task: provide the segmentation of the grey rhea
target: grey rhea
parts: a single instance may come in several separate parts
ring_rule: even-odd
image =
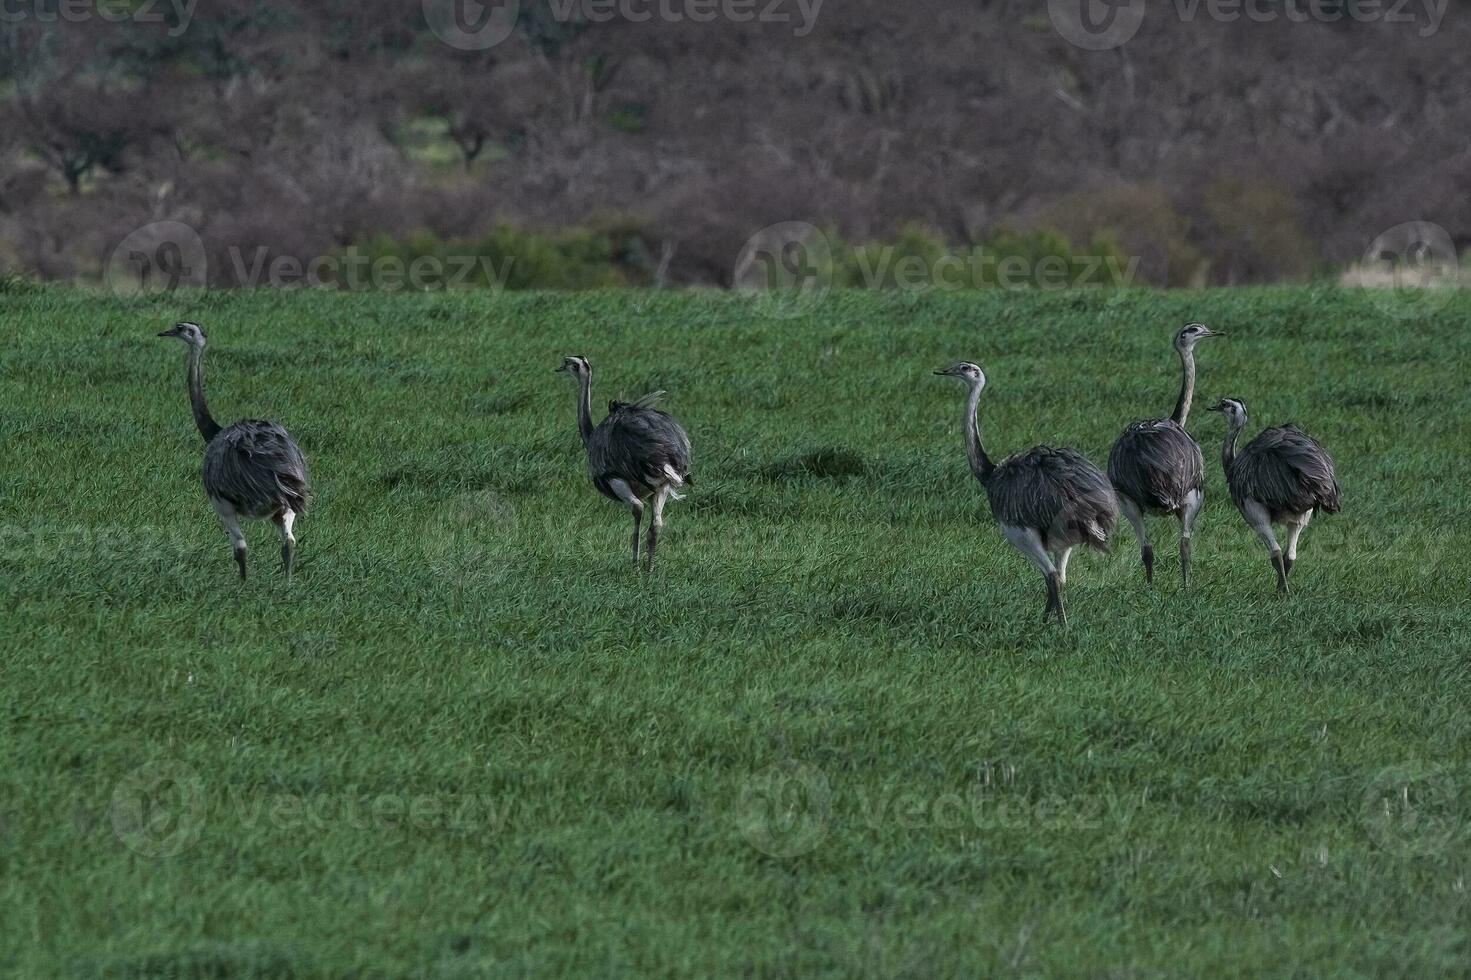
[[[610,402],[608,416],[594,428],[591,418],[591,366],[585,356],[567,356],[557,371],[569,372],[579,385],[577,419],[593,485],[604,495],[627,506],[633,517],[632,551],[635,568],[639,560],[640,527],[645,509],[652,506],[646,549],[646,568],[652,572],[658,538],[667,499],[681,499],[679,488],[694,485],[690,443],[686,432],[670,415],[652,406],[665,392],[654,392],[632,403]]]
[[[1118,515],[1115,495],[1105,475],[1092,462],[1073,449],[1037,446],[993,463],[982,444],[977,417],[980,396],[987,380],[978,365],[963,361],[934,373],[958,378],[969,387],[965,415],[965,450],[974,475],[985,489],[992,512],[1007,540],[1030,560],[1044,576],[1048,592],[1043,621],[1054,611],[1061,624],[1067,623],[1062,594],[1071,552],[1080,545],[1105,552]]]
[[[280,531],[283,569],[289,583],[293,572],[295,547],[294,520],[308,511],[311,493],[305,457],[285,429],[272,421],[244,420],[223,428],[211,416],[203,391],[202,364],[207,337],[197,323],[180,322],[158,336],[180,339],[188,346],[187,388],[196,425],[206,444],[202,472],[204,488],[230,538],[242,582],[247,576],[247,545],[239,524],[242,518],[270,519]]]
[[[1118,495],[1120,508],[1136,533],[1147,582],[1153,583],[1153,553],[1145,523],[1146,515],[1172,514],[1179,520],[1181,529],[1179,548],[1182,585],[1188,586],[1193,525],[1204,501],[1204,464],[1200,447],[1185,429],[1193,397],[1196,378],[1194,347],[1200,339],[1222,336],[1203,324],[1192,322],[1177,332],[1173,343],[1182,363],[1182,383],[1174,410],[1170,418],[1136,421],[1127,426],[1111,449],[1108,461],[1108,477]]]
[[[1238,454],[1234,447],[1248,417],[1243,401],[1228,397],[1208,410],[1225,415],[1228,429],[1222,448],[1222,464],[1233,501],[1250,527],[1256,532],[1268,549],[1279,592],[1288,592],[1288,577],[1296,560],[1299,537],[1317,510],[1336,514],[1340,508],[1340,491],[1331,457],[1318,442],[1292,424],[1264,429]],[[1287,547],[1284,555],[1272,529],[1277,523],[1287,528]]]

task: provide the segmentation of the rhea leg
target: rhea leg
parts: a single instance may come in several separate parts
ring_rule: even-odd
[[[1073,549],[1072,545],[1062,549],[1056,558],[1057,576],[1059,587],[1066,587],[1067,566]]]
[[[237,513],[233,505],[226,501],[218,498],[210,499],[231,541],[235,560],[238,566],[240,579],[245,582],[247,576],[247,544],[240,527]]]
[[[1181,535],[1179,547],[1181,566],[1182,588],[1189,588],[1189,569],[1191,554],[1191,539],[1194,523],[1203,505],[1204,497],[1203,489],[1195,489],[1187,495],[1184,505],[1178,513],[1181,525]]]
[[[1152,584],[1153,570],[1153,550],[1149,541],[1143,512],[1139,505],[1125,494],[1116,494],[1122,512],[1132,526],[1138,540],[1147,583]]]
[[[653,512],[651,521],[648,531],[646,551],[647,570],[652,573],[658,536],[663,524],[663,510],[670,491],[667,486],[655,492],[652,500],[653,506]]]
[[[632,552],[635,570],[638,566],[641,521],[644,508],[644,504],[632,490],[628,483],[620,479],[609,480],[609,486],[617,497],[627,505],[633,517]]]
[[[1002,525],[1002,530],[1010,543],[1024,554],[1042,573],[1046,581],[1048,598],[1043,617],[1044,624],[1052,612],[1056,611],[1060,623],[1065,626],[1067,622],[1059,587],[1058,572],[1044,545],[1038,532],[1034,529]]]
[[[1273,567],[1277,578],[1278,591],[1284,593],[1288,591],[1286,572],[1286,564],[1272,528],[1269,514],[1262,505],[1253,500],[1245,500],[1242,505],[1242,512],[1247,522],[1256,532],[1268,549]]]
[[[291,580],[294,566],[294,554],[296,541],[292,530],[296,514],[290,508],[286,508],[274,518],[280,532],[282,541],[281,549],[282,565],[288,584]]]
[[[1312,518],[1314,512],[1310,510],[1300,515],[1296,520],[1288,524],[1288,534],[1287,547],[1284,558],[1284,572],[1289,575],[1297,556],[1297,547],[1300,534]]]

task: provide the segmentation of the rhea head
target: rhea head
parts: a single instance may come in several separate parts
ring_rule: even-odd
[[[159,333],[158,336],[180,339],[192,348],[201,349],[206,345],[207,339],[205,333],[197,323],[189,322],[178,322],[168,330]]]
[[[1186,325],[1177,332],[1173,342],[1176,349],[1182,353],[1193,350],[1194,346],[1199,340],[1211,337],[1219,337],[1226,336],[1212,330],[1203,323],[1192,323]]]
[[[1247,417],[1246,407],[1241,400],[1234,398],[1226,398],[1214,405],[1209,407],[1207,411],[1218,412],[1224,415],[1229,428],[1236,429],[1244,427]]]
[[[967,361],[959,361],[949,367],[934,371],[934,375],[954,377],[959,379],[967,385],[978,389],[984,387],[986,379],[982,370],[977,364]]]
[[[554,371],[559,372],[567,372],[580,382],[591,377],[591,367],[586,357],[579,355],[569,355],[564,357],[562,365]]]

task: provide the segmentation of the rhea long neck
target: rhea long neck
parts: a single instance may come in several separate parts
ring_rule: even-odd
[[[1235,457],[1235,445],[1239,435],[1245,424],[1244,420],[1238,421],[1233,420],[1228,422],[1228,430],[1222,446],[1222,459],[1223,467],[1228,477]]]
[[[987,454],[982,444],[978,424],[978,407],[983,384],[975,383],[970,388],[965,411],[965,446],[966,454],[972,470],[977,479],[983,483],[988,482],[995,468],[994,464]]]
[[[192,412],[200,434],[207,443],[221,430],[209,411],[203,390],[202,369],[203,347],[191,345],[189,355],[187,381]]]
[[[1183,428],[1186,423],[1193,399],[1196,377],[1196,366],[1193,351],[1190,347],[1185,347],[1180,350],[1183,372],[1181,388],[1174,410],[1171,417],[1174,422]]]
[[[593,425],[591,417],[591,398],[590,394],[591,378],[590,372],[579,376],[578,428],[584,445],[588,443],[593,432]]]

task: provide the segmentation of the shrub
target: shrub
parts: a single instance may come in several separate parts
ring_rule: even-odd
[[[1153,183],[1106,186],[1066,194],[1041,212],[1041,224],[1059,230],[1076,240],[1106,238],[1117,243],[1121,251],[1135,258],[1139,279],[1157,285],[1184,286],[1201,284],[1208,269],[1198,249],[1189,241],[1189,222],[1175,208],[1162,184]]]
[[[1130,284],[1134,273],[1131,261],[1111,238],[1105,235],[1096,236],[1085,248],[1076,248],[1065,234],[1055,231],[1043,230],[1022,234],[1002,228],[980,247],[982,252],[989,260],[981,265],[987,276],[984,285],[1014,286],[1019,284],[1040,287],[1061,285],[1076,286],[1124,286]],[[1009,270],[1019,270],[1021,278]]]
[[[503,225],[476,239],[441,239],[427,231],[420,231],[400,240],[377,234],[352,249],[371,263],[386,258],[396,259],[407,267],[422,258],[433,259],[441,269],[450,270],[446,284],[451,288],[504,288],[510,290],[584,290],[647,284],[646,253],[639,238],[626,228],[614,233],[582,229],[544,233]],[[342,285],[360,289],[356,282]]]
[[[1065,234],[1051,230],[1020,232],[1002,228],[981,243],[965,248],[952,248],[937,233],[921,226],[909,226],[893,241],[834,247],[834,283],[843,286],[882,289],[918,289],[1041,288],[1130,285],[1136,264],[1106,235],[1095,236],[1086,247],[1076,248]]]
[[[1211,226],[1216,281],[1228,284],[1251,282],[1300,281],[1311,277],[1320,259],[1319,252],[1298,223],[1296,202],[1288,192],[1265,182],[1233,177],[1221,177],[1211,182],[1203,193],[1202,206]]]
[[[912,288],[921,284],[934,286],[936,270],[949,251],[947,244],[936,232],[923,226],[911,225],[902,230],[898,238],[888,243],[869,243],[850,248],[840,246],[835,249],[834,283],[839,285],[868,288]]]

